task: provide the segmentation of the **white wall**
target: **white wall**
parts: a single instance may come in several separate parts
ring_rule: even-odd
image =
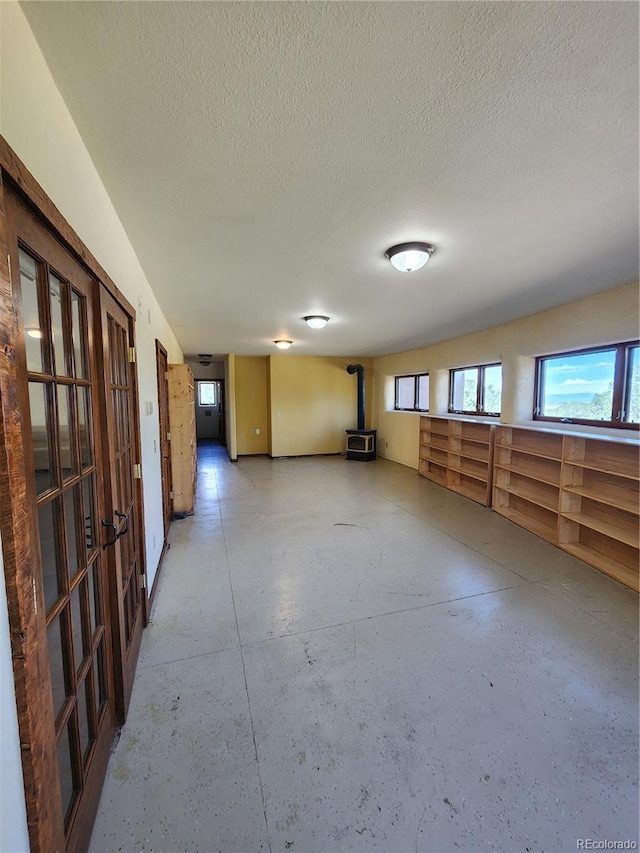
[[[0,132],[135,309],[137,313],[136,336],[140,402],[147,569],[150,589],[156,573],[163,543],[163,528],[155,344],[157,337],[167,349],[169,362],[183,362],[181,349],[161,310],[113,206],[45,62],[21,9],[14,0],[0,0]],[[2,718],[2,808],[6,811],[0,823],[0,851],[24,849],[26,830],[18,739],[13,716],[8,710]],[[2,708],[11,707],[12,685],[8,639],[6,631],[6,604],[3,599],[0,603],[0,660],[2,679]],[[152,403],[152,414],[146,414],[146,402]]]
[[[419,414],[394,411],[394,375],[430,372],[430,413],[447,414],[450,369],[470,365],[501,362],[503,367],[503,385],[501,421],[507,423],[532,423],[535,356],[637,339],[640,331],[640,287],[638,283],[631,283],[545,312],[431,346],[374,359],[375,408],[374,421],[379,433],[379,454],[413,468],[418,466]],[[598,428],[599,433],[629,437],[629,431]],[[577,431],[594,429],[575,425],[554,424],[553,428]]]

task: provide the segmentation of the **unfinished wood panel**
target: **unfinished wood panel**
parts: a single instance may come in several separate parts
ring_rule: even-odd
[[[491,505],[491,490],[494,423],[426,416],[420,419],[419,474],[484,505]]]
[[[195,389],[193,375],[188,365],[169,365],[168,373],[169,393],[169,414],[173,492],[173,513],[192,513],[194,509],[197,452],[196,443],[195,402]]]

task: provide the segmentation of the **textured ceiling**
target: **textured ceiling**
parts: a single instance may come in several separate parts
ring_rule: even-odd
[[[293,338],[296,354],[375,355],[413,348],[533,313],[638,278],[638,4],[629,2],[238,2],[22,2],[28,20],[167,317],[185,352],[273,353],[275,337]],[[391,244],[416,238],[435,243],[436,251],[426,268],[409,276],[394,271],[383,254]],[[310,331],[299,318],[308,313],[326,313],[332,320],[323,331]]]

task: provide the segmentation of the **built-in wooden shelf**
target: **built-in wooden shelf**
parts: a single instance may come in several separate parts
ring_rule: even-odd
[[[616,439],[585,434],[498,425],[496,429],[494,464],[493,508],[499,513],[634,589],[639,590],[640,443],[635,440]]]
[[[626,490],[617,486],[612,485],[605,491],[598,489],[596,485],[589,483],[580,485],[564,485],[564,491],[570,494],[576,494],[594,501],[602,503],[633,514],[637,516],[640,515],[640,503],[637,489]]]
[[[494,422],[423,416],[420,420],[419,474],[486,506],[490,506],[493,451],[493,431],[495,426]]]
[[[575,512],[571,513],[563,513],[562,517],[601,533],[608,537],[619,541],[636,548],[640,547],[638,529],[630,530],[600,518],[593,516],[586,512]]]
[[[420,420],[419,474],[493,509],[505,517],[635,590],[639,591],[640,537],[640,442],[635,438],[628,439],[531,427],[510,426],[483,420],[425,416]]]
[[[544,539],[555,544],[557,539],[557,514],[549,512],[533,503],[518,499],[514,500],[507,498],[503,505],[501,497],[501,490],[494,488],[494,504],[493,509],[510,520],[527,529]]]

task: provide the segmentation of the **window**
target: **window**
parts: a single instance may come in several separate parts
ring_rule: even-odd
[[[201,381],[198,384],[198,402],[199,406],[208,407],[217,406],[217,383]]]
[[[502,375],[501,363],[450,370],[450,397],[449,412],[453,413],[498,416],[501,409]]]
[[[606,346],[537,358],[536,363],[536,394],[534,402],[534,419],[601,425],[606,426],[636,428],[640,423],[640,368],[639,341]]]
[[[425,412],[429,411],[429,374],[425,374],[398,376],[395,377],[395,399],[394,406],[395,410],[406,411],[418,411]]]

